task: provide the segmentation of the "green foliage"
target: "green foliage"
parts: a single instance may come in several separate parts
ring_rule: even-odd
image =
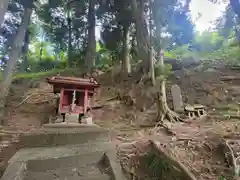
[[[219,49],[222,45],[224,41],[224,37],[220,36],[220,35],[217,31],[213,32],[206,31],[202,33],[196,33],[195,35],[195,39],[192,44],[193,48],[199,52],[212,52]]]
[[[165,51],[164,53],[164,57],[171,58],[177,58],[176,54],[173,53],[173,51]]]
[[[33,73],[20,73],[13,76],[13,79],[19,79],[17,80],[22,79],[40,79],[45,78],[51,76],[53,76],[59,73],[64,74],[72,74],[70,73],[74,74],[74,72],[78,73],[82,71],[78,68],[74,68],[58,69],[54,68],[54,69],[48,71]]]
[[[188,45],[182,45],[184,46],[179,46],[171,50],[170,53],[174,55],[174,57],[178,59],[184,57],[192,56],[193,52],[190,51],[188,47]]]
[[[56,74],[64,71],[63,69],[61,70],[57,69],[53,69],[49,71],[48,71],[33,73],[25,73],[17,74],[13,76],[13,79],[39,79],[53,75],[55,75]]]
[[[173,67],[169,64],[165,64],[163,68],[161,67],[163,66],[157,65],[159,66],[155,66],[155,77],[164,76],[162,77],[167,77],[172,74],[172,70],[171,72],[172,68]]]
[[[227,65],[232,66],[240,66],[240,48],[238,47],[227,47],[220,49],[211,53],[206,54],[201,57],[206,60],[211,59],[215,61],[220,60],[220,61],[224,61]]]

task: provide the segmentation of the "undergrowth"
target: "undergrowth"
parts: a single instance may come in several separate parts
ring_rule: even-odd
[[[78,68],[67,68],[65,69],[54,69],[47,71],[42,72],[38,72],[34,73],[35,72],[27,73],[20,73],[13,76],[13,80],[26,79],[26,80],[29,79],[39,79],[44,78],[46,77],[55,75],[59,73],[62,74],[71,75],[69,74],[73,75],[77,75],[81,72],[83,72]]]

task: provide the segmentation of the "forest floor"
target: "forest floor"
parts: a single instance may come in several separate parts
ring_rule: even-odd
[[[135,141],[151,140],[159,143],[169,153],[185,165],[196,176],[198,180],[219,179],[232,179],[232,169],[230,163],[226,160],[225,153],[222,147],[224,140],[234,139],[236,144],[236,140],[240,138],[239,134],[240,124],[239,118],[240,98],[240,72],[236,70],[232,70],[225,68],[200,70],[196,69],[180,70],[175,72],[169,77],[167,85],[168,99],[169,106],[172,108],[170,88],[174,83],[180,86],[185,104],[201,104],[207,107],[208,117],[202,120],[197,119],[183,123],[168,123],[168,130],[161,128],[156,129],[154,126],[157,116],[157,108],[155,98],[156,87],[152,87],[146,82],[142,82],[137,74],[127,78],[121,78],[116,69],[103,73],[98,74],[97,78],[101,85],[100,91],[95,98],[94,106],[99,108],[93,108],[93,121],[103,127],[109,129],[112,134],[112,139],[119,143]],[[41,127],[42,124],[47,122],[54,114],[55,97],[52,93],[52,87],[42,80],[34,81],[34,85],[27,83],[13,83],[7,104],[6,121],[9,129],[19,132],[33,131]],[[239,145],[233,147],[236,156],[238,153]]]

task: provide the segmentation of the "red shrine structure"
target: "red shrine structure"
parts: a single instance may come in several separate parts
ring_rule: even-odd
[[[67,77],[57,76],[53,76],[55,77],[51,77],[47,78],[47,82],[53,86],[53,90],[54,94],[59,93],[60,95],[58,107],[58,113],[63,114],[68,113],[73,114],[77,114],[81,115],[86,113],[88,109],[92,109],[91,108],[90,100],[96,91],[94,90],[100,86],[96,81],[94,78],[85,79],[81,78]]]

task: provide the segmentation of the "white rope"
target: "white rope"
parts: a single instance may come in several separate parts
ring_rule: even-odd
[[[71,107],[72,111],[73,111],[76,106],[75,102],[76,98],[76,91],[74,89],[73,94],[73,95]]]

